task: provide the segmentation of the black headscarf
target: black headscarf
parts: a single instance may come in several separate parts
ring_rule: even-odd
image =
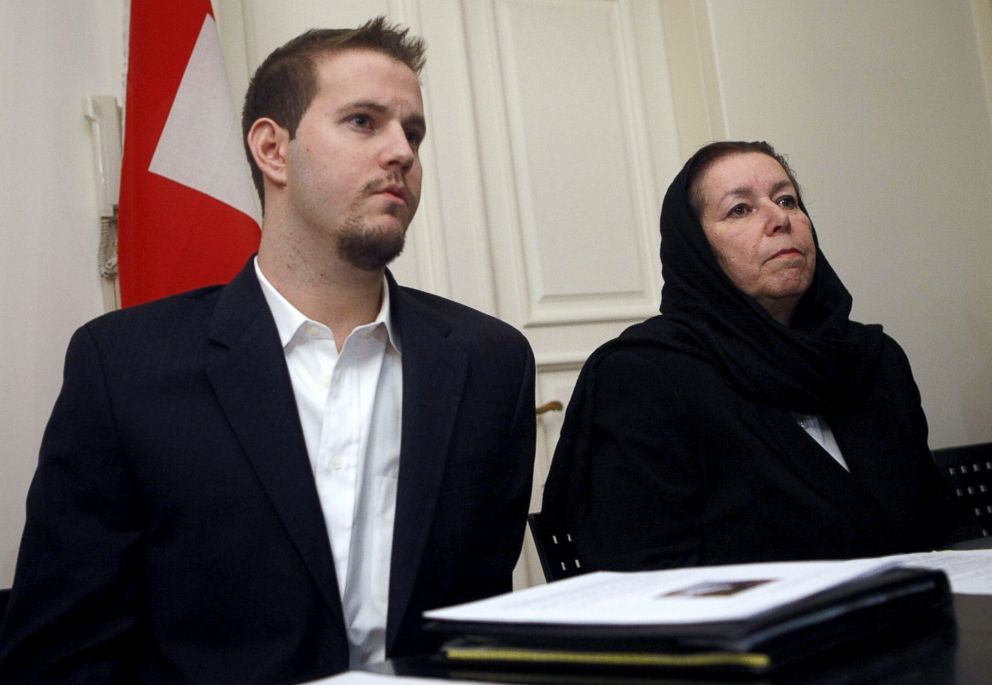
[[[717,368],[738,394],[759,403],[808,414],[826,414],[854,398],[878,362],[883,340],[882,327],[849,321],[852,298],[820,250],[814,229],[816,264],[812,283],[797,305],[789,327],[777,322],[754,298],[743,293],[723,272],[690,205],[689,184],[697,173],[700,150],[686,164],[667,190],[661,214],[662,314],[632,327],[593,353],[583,367],[570,402],[546,484],[542,510],[551,525],[562,529],[579,516],[588,491],[590,432],[594,417],[595,383],[599,361],[618,348],[661,348],[691,355]],[[799,208],[807,212],[799,196]]]
[[[861,324],[848,320],[853,300],[820,249],[814,228],[812,237],[816,246],[815,272],[810,287],[797,304],[789,327],[778,322],[752,297],[738,289],[720,267],[690,204],[689,185],[699,170],[695,169],[696,154],[675,178],[665,196],[661,216],[662,318],[678,326],[679,334],[663,336],[674,348],[701,358],[718,368],[739,393],[758,402],[808,414],[822,414],[856,396],[862,383],[876,363],[883,339],[881,326]],[[809,216],[799,196],[799,207]]]

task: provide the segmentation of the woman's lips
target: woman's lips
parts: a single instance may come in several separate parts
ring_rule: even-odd
[[[769,259],[772,260],[780,257],[796,255],[797,256],[802,256],[802,253],[798,249],[794,248],[785,248],[773,254]]]

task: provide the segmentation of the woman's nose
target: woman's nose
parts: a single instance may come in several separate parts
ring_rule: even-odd
[[[766,233],[771,234],[778,232],[791,230],[791,218],[788,211],[775,202],[768,202],[765,210],[766,214],[766,223],[765,227]]]

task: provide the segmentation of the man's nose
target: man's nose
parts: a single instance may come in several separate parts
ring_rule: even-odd
[[[385,134],[381,160],[382,166],[386,168],[397,166],[405,171],[411,168],[416,157],[416,153],[405,129],[398,122],[387,127]]]

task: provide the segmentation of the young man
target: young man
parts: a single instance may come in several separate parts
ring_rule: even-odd
[[[275,51],[258,69],[247,94],[243,118],[246,146],[265,211],[260,252],[232,282],[100,317],[77,331],[67,353],[64,385],[44,438],[8,612],[0,637],[0,679],[4,682],[301,682],[389,656],[430,649],[433,643],[421,630],[421,613],[430,608],[508,591],[521,542],[531,483],[534,442],[533,357],[521,334],[492,318],[447,300],[398,286],[384,267],[400,251],[421,192],[420,144],[426,132],[419,82],[423,44],[377,19],[355,30],[311,31]]]

